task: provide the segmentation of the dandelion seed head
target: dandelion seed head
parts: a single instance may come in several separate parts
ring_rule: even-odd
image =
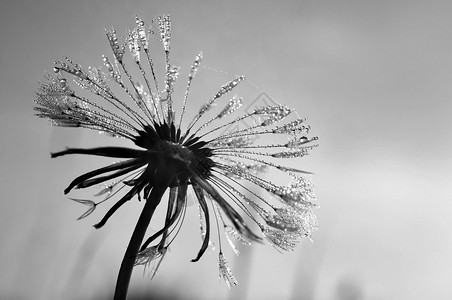
[[[185,109],[190,104],[190,88],[202,62],[202,53],[198,52],[186,75],[179,66],[171,65],[171,20],[168,14],[152,20],[148,28],[141,18],[135,17],[136,27],[128,31],[124,38],[118,37],[115,29],[105,31],[112,54],[102,56],[103,68],[83,67],[67,57],[54,63],[54,74],[46,74],[36,93],[36,116],[50,120],[51,125],[88,129],[130,141],[130,147],[69,148],[52,154],[53,158],[72,154],[89,155],[113,158],[117,161],[78,176],[64,189],[65,194],[96,186],[101,187],[95,195],[102,200],[96,201],[73,197],[69,198],[89,208],[80,218],[84,218],[92,214],[97,206],[113,202],[105,215],[94,227],[101,228],[124,205],[133,199],[149,201],[151,193],[156,187],[168,190],[166,201],[167,211],[162,227],[144,240],[136,255],[135,266],[151,267],[152,277],[159,267],[169,247],[179,232],[187,212],[187,191],[194,191],[200,217],[201,244],[194,261],[198,261],[210,246],[214,250],[211,232],[217,231],[215,244],[219,246],[219,273],[229,287],[238,284],[222,251],[222,240],[226,238],[234,253],[238,254],[234,241],[247,245],[265,239],[278,250],[291,251],[305,238],[309,238],[318,226],[313,209],[317,207],[312,183],[305,175],[310,173],[293,167],[293,160],[306,156],[315,146],[316,137],[309,137],[311,127],[289,107],[277,103],[256,107],[244,106],[252,101],[231,93],[246,80],[243,75],[232,78],[211,95],[207,95],[200,108],[190,121],[184,121]],[[156,41],[161,44],[165,68],[157,68],[149,46]],[[277,173],[281,178],[291,176],[289,185],[281,186],[274,183],[263,175],[266,170]],[[188,78],[183,99],[177,99],[174,92],[180,85],[179,81],[185,74]],[[260,234],[254,232],[254,228],[261,228]],[[179,115],[177,108],[180,102],[182,108]]]

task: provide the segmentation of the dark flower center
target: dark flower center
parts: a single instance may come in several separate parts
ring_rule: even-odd
[[[180,136],[180,131],[175,129],[174,125],[165,123],[161,124],[155,123],[153,127],[145,125],[144,129],[136,139],[135,142],[138,146],[148,149],[150,154],[150,163],[149,168],[154,169],[155,173],[149,176],[154,178],[154,183],[161,182],[169,183],[169,187],[179,186],[188,182],[194,173],[201,177],[208,178],[211,173],[211,169],[215,164],[210,158],[212,152],[210,148],[206,147],[207,143],[194,136]]]
[[[157,171],[155,175],[160,178],[155,178],[159,181],[162,180],[170,183],[170,186],[178,186],[184,183],[186,183],[191,176],[190,167],[191,163],[194,159],[194,154],[190,149],[174,142],[164,140],[160,140],[155,145],[153,150],[157,151],[156,159],[152,159],[156,163]]]

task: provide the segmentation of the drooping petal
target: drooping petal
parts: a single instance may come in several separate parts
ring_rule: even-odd
[[[173,209],[168,210],[168,214],[165,223],[164,227],[155,233],[144,242],[139,250],[142,251],[151,243],[160,236],[170,229],[170,227],[174,224],[181,214],[183,209],[186,204],[186,200],[187,184],[180,186],[177,190],[177,202],[175,207],[174,212],[169,212]]]
[[[210,225],[209,212],[202,188],[197,184],[193,182],[193,188],[198,199],[198,201],[202,210],[204,214],[206,226],[206,233],[201,247],[196,258],[191,260],[193,261],[191,262],[195,262],[199,260],[202,256],[206,250],[209,244],[210,238]]]
[[[118,201],[110,208],[100,222],[94,225],[95,228],[98,229],[105,225],[108,220],[121,206],[132,198],[141,191],[144,187],[144,186],[148,184],[149,183],[141,181],[140,183],[132,187],[132,189]]]
[[[78,189],[82,188],[85,188],[102,183],[103,182],[119,177],[119,176],[124,175],[141,167],[143,165],[137,164],[126,168],[124,168],[114,173],[108,175],[90,179],[84,181],[79,184],[78,184],[74,187]]]
[[[237,230],[241,234],[245,236],[249,239],[255,241],[261,241],[261,238],[251,231],[251,230],[243,219],[237,211],[223,198],[213,186],[204,179],[199,176],[195,173],[192,173],[193,177],[192,176],[192,181],[198,185],[204,190],[216,201]]]
[[[64,191],[65,194],[69,193],[73,188],[87,180],[91,178],[105,173],[122,169],[127,168],[135,165],[137,169],[138,168],[146,164],[145,160],[137,158],[132,159],[116,163],[91,171],[79,176],[72,181],[69,185]]]
[[[65,150],[54,153],[51,153],[51,157],[54,158],[65,155],[74,154],[80,154],[101,156],[117,158],[140,158],[145,157],[148,153],[148,151],[134,149],[121,147],[101,147],[97,148],[88,149],[78,148],[69,148]]]

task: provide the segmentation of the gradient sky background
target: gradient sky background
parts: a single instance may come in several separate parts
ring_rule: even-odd
[[[250,95],[261,89],[282,103],[296,108],[300,115],[308,116],[315,135],[319,135],[319,147],[299,163],[302,167],[316,173],[313,179],[321,208],[317,211],[321,229],[313,234],[314,243],[305,242],[293,252],[281,255],[271,247],[260,246],[242,250],[243,255],[234,261],[231,254],[232,268],[241,285],[231,292],[218,280],[217,257],[213,251],[196,264],[190,262],[200,245],[196,209],[187,217],[186,224],[154,280],[143,277],[140,269],[134,272],[132,289],[144,294],[161,289],[188,299],[343,299],[452,299],[452,192],[450,186],[452,175],[452,1],[246,1],[203,2],[199,1],[4,1],[0,1],[0,128],[2,140],[0,222],[0,299],[91,299],[112,293],[120,262],[141,206],[135,201],[118,213],[104,229],[96,231],[91,227],[103,214],[97,213],[82,221],[74,221],[85,209],[66,199],[62,191],[73,177],[92,168],[94,162],[78,157],[50,160],[49,153],[70,146],[108,145],[112,141],[91,132],[54,128],[32,116],[33,97],[45,70],[52,71],[53,60],[67,56],[84,65],[101,66],[101,53],[110,54],[103,29],[114,25],[120,33],[131,27],[135,13],[147,20],[162,13],[171,13],[173,21],[173,62],[187,69],[200,49],[204,54],[204,66],[232,74],[245,74],[258,88],[249,85]],[[234,77],[205,68],[200,71],[206,80],[216,76],[220,84]],[[205,98],[194,106],[199,107],[219,85],[215,85],[204,94]]]

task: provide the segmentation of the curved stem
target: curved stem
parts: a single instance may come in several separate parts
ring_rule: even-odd
[[[140,247],[149,224],[154,212],[167,188],[167,186],[161,186],[163,185],[153,187],[139,218],[133,233],[121,264],[117,280],[114,297],[114,300],[125,300],[126,298],[131,276],[135,261],[135,259]]]

